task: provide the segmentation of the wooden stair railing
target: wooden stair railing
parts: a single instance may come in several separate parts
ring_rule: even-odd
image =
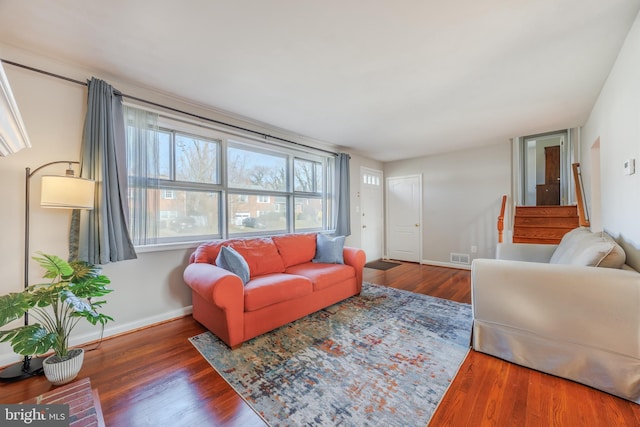
[[[501,208],[497,223],[498,235],[498,243],[503,243],[504,218],[505,209],[506,205],[507,197],[506,195],[503,195]]]
[[[584,202],[584,189],[580,167],[580,163],[573,163],[572,166],[575,188],[579,220],[579,226],[589,227],[590,225],[587,208]]]

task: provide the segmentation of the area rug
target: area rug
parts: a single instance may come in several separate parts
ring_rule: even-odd
[[[471,326],[471,306],[391,288],[365,283],[361,295],[353,297],[244,343],[240,348],[233,351],[209,332],[190,338],[191,342],[218,372],[269,425],[278,426],[426,426],[438,404],[458,370],[468,351]]]
[[[374,269],[383,270],[387,270],[398,266],[402,264],[397,262],[392,262],[381,260],[376,260],[374,261],[368,262],[365,266],[365,267]]]

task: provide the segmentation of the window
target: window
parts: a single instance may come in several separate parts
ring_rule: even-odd
[[[326,188],[330,188],[334,157],[301,152],[287,147],[267,144],[233,136],[224,132],[161,117],[156,128],[132,119],[127,111],[128,169],[130,187],[129,200],[132,237],[136,246],[196,241],[233,236],[268,235],[300,231],[326,230],[331,228],[329,210],[332,204]],[[143,111],[127,106],[127,110]]]
[[[296,197],[295,202],[296,203],[295,210],[295,226],[296,230],[304,230],[321,229],[323,224],[324,210],[322,200],[321,198]]]
[[[295,222],[295,229],[302,231],[321,229],[324,221],[326,209],[325,200],[323,196],[324,180],[323,168],[321,162],[298,158],[294,160]]]
[[[175,140],[173,153],[175,156],[175,180],[194,183],[219,184],[220,142],[203,139],[199,137],[177,133],[174,133]]]
[[[295,191],[317,193],[322,192],[322,163],[296,158],[294,161],[294,177],[295,183],[294,187]]]
[[[220,141],[172,129],[150,126],[148,118],[141,123],[136,116],[139,111],[128,107],[124,109],[127,119],[127,166],[129,185],[130,234],[135,246],[199,240],[221,236],[220,215],[221,210],[220,165]]]
[[[380,186],[381,185],[380,181],[380,177],[376,175],[366,174],[366,173],[362,175],[363,179],[363,184],[376,186]]]
[[[269,190],[282,192],[287,190],[287,158],[285,155],[268,151],[258,150],[244,145],[240,145],[236,143],[231,143],[227,149],[228,169],[227,177],[229,187],[234,188],[258,190],[258,191]]]

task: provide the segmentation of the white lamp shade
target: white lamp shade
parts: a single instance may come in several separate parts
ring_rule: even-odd
[[[69,176],[42,176],[41,199],[41,206],[49,208],[84,209],[93,209],[94,205],[94,194],[95,182],[91,180]]]

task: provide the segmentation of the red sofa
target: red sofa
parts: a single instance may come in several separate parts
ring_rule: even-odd
[[[201,244],[190,257],[190,262],[183,274],[184,280],[192,290],[193,317],[233,349],[239,347],[243,342],[347,298],[360,293],[362,285],[362,275],[365,262],[365,253],[360,249],[343,247],[344,264],[312,263],[316,250],[316,234],[290,234],[279,236],[244,239],[217,240]],[[215,262],[222,246],[229,246],[236,250],[247,262],[250,272],[250,279],[245,286],[239,276],[217,266]]]

